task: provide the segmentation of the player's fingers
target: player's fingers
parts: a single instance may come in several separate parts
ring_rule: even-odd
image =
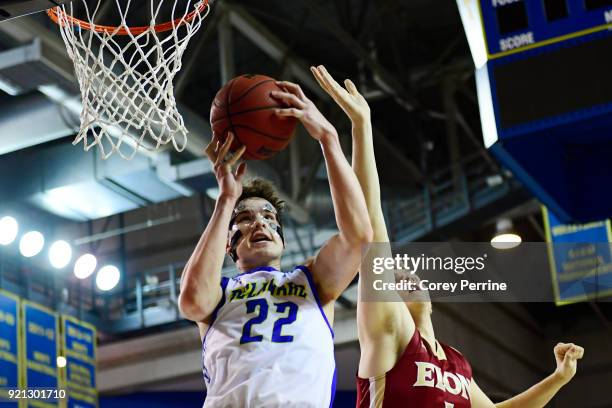
[[[322,75],[318,69],[319,68],[314,67],[310,67],[310,69],[313,74],[313,75],[320,86],[322,88],[329,94],[331,94],[331,91],[328,86],[326,82],[323,80]]]
[[[215,164],[215,166],[217,166],[222,163],[223,163],[228,152],[234,139],[234,135],[231,133],[229,133],[227,138],[225,142],[222,146],[218,154]]]
[[[571,351],[570,351],[566,353],[565,353],[562,358],[563,364],[569,364],[573,361],[576,361],[576,359]]]
[[[571,360],[568,352],[567,354],[565,354],[561,360],[564,366],[569,364]]]
[[[204,150],[209,160],[214,163],[216,162],[216,156],[214,152],[214,147],[213,142],[210,142]]]
[[[347,95],[348,97],[346,90],[342,88],[332,76],[325,70],[323,66],[314,67],[314,72],[316,72],[319,79],[323,84],[323,86],[334,99],[339,100],[344,100]]]
[[[331,75],[322,64],[318,68],[322,75],[323,80],[333,89],[337,92],[341,94],[346,91]]]
[[[554,351],[557,360],[560,361],[566,362],[568,358],[575,360],[574,353],[574,348],[578,346],[572,343],[558,343],[555,347]]]
[[[347,89],[351,95],[356,96],[360,95],[358,90],[354,83],[349,79],[346,79],[344,82]]]
[[[555,353],[564,353],[574,346],[574,344],[570,343],[560,343],[562,342],[558,343],[557,344],[554,348]]]
[[[246,146],[243,145],[240,149],[236,151],[234,155],[228,160],[227,164],[231,167],[240,160],[242,156],[245,152],[246,150]]]
[[[582,358],[584,354],[584,348],[583,348],[579,346],[574,346],[572,349],[572,354],[573,358],[577,360]]]
[[[569,359],[571,362],[571,360],[575,361],[578,359],[577,354],[575,348],[572,347],[566,354],[564,359],[565,361],[565,358]]]
[[[330,75],[321,68],[323,66],[314,67],[314,65],[311,69],[311,70],[319,82],[322,83],[325,88],[332,89],[331,84],[334,80],[330,76]]]
[[[340,93],[341,88],[329,73],[325,69],[322,65],[315,68],[321,80],[325,84],[325,88],[329,89],[333,93]]]
[[[281,109],[277,109],[275,110],[275,114],[282,117],[292,117],[297,118],[299,119],[303,117],[303,113],[301,110],[293,108],[285,108]]]
[[[212,135],[211,144],[215,144],[220,140],[219,135],[215,132],[213,130]]]
[[[213,131],[213,136],[209,145],[211,148],[211,152],[216,156],[219,150],[220,141],[220,137],[215,133]]]
[[[319,68],[315,67],[311,67],[312,72],[320,86],[331,96],[334,101],[342,107],[346,106],[347,102],[344,97],[345,95],[342,91],[341,87],[334,87],[325,79],[323,74]]]
[[[291,93],[285,92],[276,91],[272,91],[271,96],[275,98],[280,100],[291,107],[295,107],[301,109],[305,108],[306,104],[295,95]]]
[[[238,167],[236,170],[235,177],[236,175],[236,180],[241,183],[244,176],[246,173],[247,166],[246,162],[242,162]]]
[[[304,93],[299,85],[288,81],[277,81],[276,84],[285,89],[289,92],[297,96],[301,99],[305,99],[306,97]]]

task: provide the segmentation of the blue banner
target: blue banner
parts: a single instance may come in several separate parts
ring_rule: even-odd
[[[59,351],[58,332],[58,319],[55,313],[39,305],[23,301],[24,336],[25,388],[59,389],[59,375],[57,364],[57,359]],[[28,400],[28,407],[58,407],[58,401],[36,401]]]
[[[580,225],[575,224],[571,225],[561,223],[555,215],[543,207],[543,214],[547,240],[550,244],[549,249],[549,255],[553,285],[557,306],[586,300],[612,296],[612,245],[612,230],[610,220]]]
[[[21,387],[20,379],[19,352],[19,330],[20,326],[19,311],[19,299],[15,296],[0,290],[0,389],[5,389],[10,388],[17,389]],[[10,402],[5,399],[7,397],[6,393],[0,390],[0,408],[17,408],[17,402]]]
[[[68,316],[62,316],[62,339],[63,351],[67,359],[65,383],[68,391],[68,407],[94,408],[98,406],[96,375],[96,331],[94,327],[86,323],[79,321]]]

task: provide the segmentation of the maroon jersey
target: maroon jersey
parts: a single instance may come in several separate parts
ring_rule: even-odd
[[[469,391],[472,375],[471,367],[465,358],[457,351],[451,347],[440,344],[447,358],[440,360],[421,337],[419,331],[415,329],[415,333],[402,355],[393,368],[383,375],[366,379],[357,377],[357,408],[467,408],[471,407]]]

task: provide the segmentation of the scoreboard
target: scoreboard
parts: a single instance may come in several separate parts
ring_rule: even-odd
[[[612,26],[612,0],[458,0],[459,8],[472,53],[477,67],[482,66],[488,60],[535,48],[600,31],[609,30]]]
[[[495,0],[490,2],[483,2],[483,15],[487,15],[485,30],[489,47],[489,53],[497,56],[506,55],[518,49],[547,44],[567,38],[607,29],[607,25],[612,23],[612,0],[546,0],[534,1],[512,0]]]
[[[485,146],[563,222],[585,222],[609,218],[612,214],[612,191],[608,186],[612,173],[612,51],[612,0],[457,0],[476,69],[476,81]]]

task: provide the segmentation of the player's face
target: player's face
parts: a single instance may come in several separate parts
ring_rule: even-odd
[[[282,239],[279,233],[281,227],[278,222],[276,209],[266,200],[262,198],[250,198],[239,202],[234,211],[234,220],[229,233],[228,247],[235,247],[238,260],[249,265],[263,265],[280,257],[284,247]]]

